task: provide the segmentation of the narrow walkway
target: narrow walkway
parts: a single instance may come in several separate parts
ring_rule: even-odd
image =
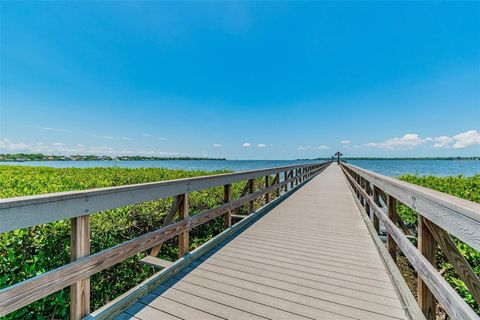
[[[189,319],[193,320],[212,319],[361,319],[369,320],[382,319],[407,319],[397,294],[357,207],[341,169],[333,164],[239,235],[217,247],[212,253],[188,267],[123,313],[118,319]]]

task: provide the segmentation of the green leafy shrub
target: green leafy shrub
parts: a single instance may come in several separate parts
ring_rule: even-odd
[[[480,203],[480,174],[471,177],[459,176],[445,177],[431,176],[401,175],[398,179],[442,192],[468,200],[475,202]],[[447,261],[445,256],[438,250],[436,255],[437,261],[437,268],[444,271],[444,277],[449,283],[470,306],[480,313],[480,309],[465,285],[460,279],[451,264]],[[452,237],[458,248],[477,275],[480,276],[480,253],[463,242],[454,237]],[[400,215],[410,228],[415,230],[417,223],[417,212],[400,203],[397,208]]]
[[[184,178],[226,172],[222,171],[213,172],[174,170],[158,168],[142,168],[138,169],[118,168],[61,168],[10,166],[0,166],[0,198],[6,198],[55,192],[87,189]],[[9,286],[66,264],[70,261],[70,220],[64,220],[0,234],[0,289]],[[91,215],[91,252],[95,253],[159,228],[174,199],[169,198],[111,210]],[[95,310],[136,285],[154,273],[154,268],[142,265],[138,262],[146,253],[140,253],[91,277],[91,309]],[[9,314],[5,319],[65,319],[69,317],[69,289],[67,288]],[[223,202],[223,186],[195,192],[189,193],[189,209],[192,216]],[[223,219],[219,217],[191,231],[191,250],[199,246],[223,230]],[[159,257],[173,261],[178,256],[177,239],[171,239],[164,244]],[[233,183],[233,197],[238,198],[246,182]],[[258,188],[262,180],[258,179],[256,183]]]

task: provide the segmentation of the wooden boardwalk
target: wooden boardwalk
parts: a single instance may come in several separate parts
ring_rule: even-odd
[[[227,239],[206,255],[196,261],[122,313],[117,319],[289,319],[408,319],[405,309],[373,239],[357,206],[346,179],[339,166],[334,163],[245,230]]]

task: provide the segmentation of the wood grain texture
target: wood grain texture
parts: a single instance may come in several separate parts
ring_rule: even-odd
[[[224,186],[224,203],[227,203],[231,201],[232,199],[232,185],[230,184]],[[228,228],[231,227],[232,221],[232,211],[230,210],[226,212],[224,216],[224,228]]]
[[[252,179],[248,181],[248,190],[249,194],[253,194],[254,192],[254,179]],[[254,200],[251,200],[249,203],[248,209],[248,213],[252,213],[254,210]]]
[[[266,176],[265,177],[265,188],[268,188],[270,185],[270,176],[268,175]],[[271,193],[267,192],[265,194],[265,202],[267,205],[270,201],[270,194]]]
[[[347,170],[348,167],[344,167],[345,176],[352,182],[358,192],[362,192],[365,197],[370,203],[372,209],[387,229],[388,233],[391,234],[397,245],[412,265],[439,302],[442,304],[448,315],[455,319],[463,320],[470,319],[468,320],[478,319],[477,315],[445,280],[432,265],[412,244],[403,233],[388,217],[384,215],[381,208],[376,205],[372,198],[367,196]]]
[[[480,204],[469,201],[430,189],[415,185],[393,178],[384,176],[349,164],[342,164],[342,167],[347,168],[353,172],[361,174],[373,184],[402,203],[411,208],[449,233],[466,243],[478,251],[480,251]]]
[[[87,190],[79,191],[63,192],[21,197],[0,199],[0,233],[41,224],[95,213],[107,210],[178,195],[191,192],[260,177],[306,166],[306,164],[238,172],[173,180]],[[329,162],[324,162],[313,165],[317,168]]]
[[[280,183],[280,173],[277,173],[275,176],[275,178],[273,182],[273,184],[276,184]],[[280,187],[279,186],[276,190],[276,197],[280,197],[281,191]]]
[[[426,225],[445,255],[469,290],[476,301],[480,304],[480,281],[471,267],[459,251],[455,243],[447,232],[437,226],[427,219],[423,219],[423,223]]]
[[[88,215],[71,219],[71,261],[75,261],[90,254],[90,218]],[[75,320],[81,319],[90,313],[90,278],[87,277],[76,282],[70,286],[70,319]]]
[[[245,201],[251,202],[265,193],[263,192],[271,192],[276,188],[280,187],[298,177],[292,177],[291,179],[254,193],[248,195],[236,202],[232,201],[227,204],[213,209],[207,212],[161,228],[157,230],[98,253],[84,257],[67,265],[1,290],[0,291],[0,316],[7,314],[41,298],[75,283],[126,259],[138,253],[149,249],[160,244],[174,236],[188,234],[189,229],[215,218]],[[188,249],[188,238],[184,236],[180,236],[182,239],[184,254]],[[326,163],[315,167],[315,173],[321,172],[329,163]],[[189,200],[185,200],[186,208]]]
[[[173,263],[170,261],[169,261],[148,255],[149,256],[147,256],[140,260],[141,263],[159,268],[165,268],[170,267]]]
[[[421,254],[429,261],[432,266],[436,269],[436,261],[435,257],[436,249],[436,243],[434,238],[424,221],[427,219],[419,215],[418,218],[418,249]],[[419,305],[423,312],[427,320],[436,320],[436,302],[434,294],[430,290],[425,282],[420,275],[418,278],[417,292]]]
[[[151,303],[143,298],[141,303],[153,306],[165,298],[196,309],[199,314],[187,314],[171,308],[171,314],[187,319],[201,319],[200,312],[229,319],[254,319],[259,317],[263,319],[321,319],[325,320],[356,319],[367,320],[408,319],[383,263],[347,187],[346,182],[339,168],[330,166],[315,178],[304,184],[281,203],[236,236],[221,244],[210,254],[193,263],[153,292],[157,297],[151,297]],[[340,234],[339,241],[331,241],[330,234]]]
[[[416,299],[413,295],[404,278],[397,266],[396,262],[392,258],[381,239],[378,236],[378,230],[372,221],[371,218],[362,213],[362,215],[372,238],[385,264],[388,269],[394,283],[405,306],[407,312],[411,320],[426,320],[424,315],[418,304]],[[375,195],[379,195],[375,187],[373,190],[373,200],[378,205],[375,199]],[[355,193],[354,186],[350,184],[350,188],[354,196]],[[358,199],[354,198],[359,208],[361,208],[361,205]],[[373,217],[377,217],[374,213]]]
[[[164,227],[174,222],[176,216],[178,213],[179,208],[183,200],[182,196],[177,195],[174,199],[172,204],[167,215],[164,220],[162,227]],[[160,243],[160,244],[156,246],[151,249],[150,256],[155,257],[157,257],[161,250],[163,243]]]
[[[397,216],[398,216],[396,208],[397,201],[396,200],[393,196],[389,195],[387,197],[387,216],[392,222],[392,223],[396,224],[397,220]],[[393,260],[396,261],[397,255],[397,247],[395,242],[393,238],[390,234],[387,234],[387,249],[389,252]]]
[[[381,205],[379,197],[379,189],[376,187],[374,187],[373,197],[375,204],[377,204],[378,207],[381,207]],[[373,225],[378,235],[380,229],[379,220],[377,216],[377,215],[372,212],[373,214]]]
[[[262,208],[251,215],[245,217],[230,228],[225,230],[215,237],[180,259],[176,261],[169,267],[154,275],[106,305],[95,311],[85,319],[87,320],[104,320],[111,319],[115,316],[120,314],[139,299],[151,292],[160,285],[175,275],[184,267],[201,257],[230,236],[241,232],[250,225],[256,221],[270,210],[285,201],[297,189],[293,189],[287,194],[282,195],[281,197],[272,201],[269,205]],[[325,168],[315,168],[315,176]],[[284,182],[289,183],[290,181]]]
[[[172,238],[177,235],[188,230],[189,226],[187,221],[182,221],[146,234],[139,237],[98,253],[81,258],[69,264],[45,273],[4,289],[0,290],[0,316],[3,316],[50,294],[60,290],[124,260],[140,252],[147,250],[160,243]]]
[[[186,230],[178,235],[178,252],[179,258],[183,257],[184,256],[189,252],[189,229],[187,230]],[[182,199],[179,209],[179,215],[180,219],[188,223],[189,222],[188,217],[189,219],[189,207],[188,194],[183,194],[182,197],[181,195]]]

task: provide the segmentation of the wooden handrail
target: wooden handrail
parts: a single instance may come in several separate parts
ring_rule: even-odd
[[[87,215],[107,210],[178,195],[260,177],[285,171],[289,171],[304,167],[309,168],[317,167],[324,163],[307,164],[297,165],[231,173],[155,182],[78,191],[51,193],[47,194],[0,199],[0,233],[70,218]]]
[[[180,256],[188,253],[188,234],[190,230],[220,216],[231,213],[231,211],[285,186],[301,177],[305,179],[314,176],[326,168],[330,162],[303,165],[304,170],[286,180],[272,184],[267,187],[245,195],[238,199],[231,200],[231,185],[225,197],[225,203],[202,213],[188,217],[188,193],[173,194],[182,197],[182,201],[177,201],[180,206],[171,210],[181,210],[181,221],[167,225],[159,229],[89,256],[89,250],[77,248],[72,251],[72,262],[66,265],[0,290],[0,317],[5,315],[68,286],[72,286],[72,290],[76,290],[75,300],[70,305],[76,309],[71,311],[72,319],[79,319],[85,316],[89,311],[89,298],[86,294],[89,277],[136,254],[158,246],[165,241],[179,235]],[[120,202],[117,198],[119,194],[131,196],[121,202],[127,205],[138,203],[140,199],[154,200],[171,195],[171,193],[183,190],[193,191],[218,186],[229,185],[241,178],[251,181],[256,177],[260,177],[270,172],[277,173],[297,170],[298,166],[285,167],[214,176],[168,181],[164,184],[160,182],[131,186],[110,188],[32,197],[18,199],[19,204],[15,205],[15,199],[8,199],[0,203],[0,217],[7,216],[15,212],[22,212],[21,208],[31,213],[38,205],[44,210],[49,206],[63,212],[62,204],[70,206],[76,204],[84,207],[85,203],[96,196],[100,196],[107,200],[109,194],[115,206],[105,204],[101,205],[110,209],[117,207]],[[79,238],[74,240],[82,244],[89,243],[89,233],[86,225],[81,232],[75,233]],[[150,193],[155,189],[158,193],[154,199],[149,195],[143,195],[135,196],[135,193]],[[2,225],[8,230],[11,226],[19,227],[23,222],[15,224]],[[56,214],[55,219],[65,219],[62,215]],[[95,203],[89,208],[98,208],[99,204]],[[79,212],[71,207],[69,212]],[[39,224],[45,221],[41,219],[34,224]],[[87,224],[88,218],[81,218]],[[80,219],[74,216],[73,221]],[[81,217],[88,217],[87,213]]]
[[[476,249],[474,245],[478,244],[480,233],[475,227],[480,221],[480,205],[460,199],[429,189],[420,187],[350,165],[342,163],[341,167],[359,199],[362,198],[378,219],[387,228],[387,246],[391,255],[395,260],[396,252],[394,246],[398,246],[417,272],[419,276],[418,289],[418,302],[427,319],[435,319],[436,304],[435,299],[439,301],[449,315],[456,319],[478,319],[478,316],[437,271],[435,265],[435,254],[436,244],[434,238],[443,237],[444,241],[440,246],[443,250],[453,250],[447,253],[447,258],[452,259],[456,270],[461,270],[460,276],[472,290],[474,296],[477,296],[477,291],[480,286],[480,282],[466,262],[456,250],[456,246],[449,242],[446,237],[451,241],[447,232],[443,230],[444,225],[457,232],[456,236]],[[411,243],[403,232],[396,224],[399,217],[395,210],[397,200],[417,211],[419,215],[419,230],[418,249]],[[384,191],[387,202],[387,215],[380,206],[379,195]],[[361,183],[362,179],[368,181],[373,187],[374,195],[369,194]],[[454,228],[451,224],[445,223],[449,218],[462,223]],[[441,224],[433,224],[430,217],[434,216]],[[434,210],[438,210],[439,214],[433,214]],[[474,230],[469,235],[465,232]],[[453,200],[453,204],[448,202]],[[378,225],[374,230],[378,230]]]
[[[480,204],[469,201],[427,188],[419,186],[393,178],[369,171],[350,164],[342,163],[342,167],[347,168],[366,179],[372,184],[399,201],[417,212],[440,227],[469,245],[480,252]]]

